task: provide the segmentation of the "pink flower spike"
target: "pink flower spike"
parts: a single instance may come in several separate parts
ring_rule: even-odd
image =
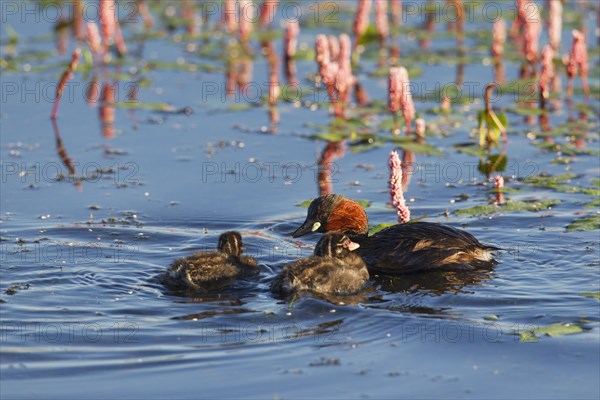
[[[152,28],[154,24],[154,20],[151,13],[150,12],[147,3],[143,0],[139,0],[137,1],[138,11],[142,18],[144,25],[145,29],[150,29]]]
[[[391,5],[392,21],[394,25],[394,26],[398,26],[401,24],[402,20],[402,0],[391,0]]]
[[[354,27],[355,42],[354,47],[357,48],[360,37],[366,32],[369,24],[369,17],[372,1],[373,0],[359,0],[355,17],[354,24],[353,29]]]
[[[527,14],[524,27],[524,52],[526,57],[529,62],[535,62],[538,60],[539,44],[539,39],[541,35],[542,28],[540,10],[537,4],[532,2],[531,5],[527,6]]]
[[[407,223],[410,219],[410,211],[407,206],[404,197],[402,183],[402,165],[398,153],[395,151],[391,151],[389,158],[390,177],[389,182],[389,186],[392,204],[397,211],[398,219],[399,223]]]
[[[287,27],[285,37],[285,53],[287,58],[291,58],[295,56],[297,49],[297,41],[299,34],[300,30],[299,23],[297,19],[293,20],[287,21]]]
[[[548,0],[548,5],[549,9],[548,14],[548,30],[549,42],[553,49],[553,50],[558,51],[560,48],[561,37],[562,27],[562,17],[563,9],[561,0]]]
[[[504,52],[504,46],[506,39],[506,24],[503,19],[499,19],[494,22],[492,30],[493,40],[492,42],[491,53],[493,57],[501,57]]]
[[[375,0],[375,20],[376,26],[379,36],[381,45],[384,45],[386,40],[389,35],[389,25],[387,12],[388,10],[388,0]]]
[[[93,54],[100,54],[102,51],[102,45],[101,38],[99,32],[98,27],[95,22],[87,22],[87,37],[89,46]]]
[[[100,0],[99,7],[100,8],[99,12],[101,29],[103,41],[105,48],[105,53],[108,49],[108,48],[113,42],[115,31],[116,18],[115,13],[115,5],[114,0]]]
[[[330,49],[328,37],[320,33],[316,38],[315,43],[315,55],[319,68],[319,72],[321,80],[327,87],[328,95],[335,111],[335,115],[339,117],[343,115],[343,111],[340,107],[336,93],[335,83],[339,68],[338,64],[330,59]]]
[[[388,83],[388,108],[391,113],[397,113],[400,109],[400,99],[402,95],[401,81],[400,79],[401,75],[399,67],[392,67],[389,72]]]
[[[231,34],[237,30],[238,24],[238,13],[236,7],[236,0],[225,0],[223,9],[224,15],[223,15],[226,26],[227,32]]]
[[[338,37],[334,35],[329,35],[328,38],[329,49],[330,55],[330,59],[335,62],[338,62],[340,54],[340,43]]]
[[[115,26],[115,42],[119,55],[124,56],[127,52],[127,48],[121,31],[120,24],[117,20]]]
[[[321,66],[325,62],[330,60],[330,51],[329,42],[327,36],[322,34],[318,34],[315,40],[315,52],[316,62]]]
[[[351,88],[355,85],[356,79],[352,74],[351,57],[351,39],[347,34],[342,33],[339,38],[339,55],[338,59],[339,69],[338,75],[336,79],[336,88],[338,89],[341,102],[346,106],[348,106],[350,101],[350,96]]]
[[[265,0],[262,5],[261,12],[259,20],[262,27],[267,27],[271,25],[274,20],[277,10],[279,4],[279,0]]]
[[[353,84],[353,77],[351,74],[351,72],[346,69],[340,67],[337,72],[335,82],[335,87],[338,92],[338,100],[342,103],[343,107],[348,105],[350,96],[349,97],[350,90]]]
[[[567,74],[569,78],[569,85],[568,96],[572,96],[572,81],[578,73],[581,77],[586,100],[589,96],[589,89],[587,81],[588,65],[588,56],[585,35],[583,32],[576,30],[572,30],[573,40],[572,47],[568,58],[567,69]]]
[[[553,63],[554,53],[553,49],[550,45],[546,45],[542,51],[541,70],[539,81],[539,86],[542,98],[543,100],[548,99],[550,92],[550,85],[553,79],[554,75],[554,68]]]
[[[402,95],[402,90],[401,73],[399,67],[392,67],[389,72],[388,81],[388,109],[393,115],[394,122],[393,135],[397,135],[401,132],[398,126],[397,113],[400,109],[400,103]]]
[[[516,38],[520,35],[522,27],[524,26],[527,18],[528,5],[531,0],[515,0],[516,15],[510,30],[510,35],[512,38]]]
[[[351,57],[352,48],[351,44],[351,40],[348,34],[342,33],[339,38],[340,50],[338,60],[340,67],[347,70],[352,74]]]
[[[399,71],[400,77],[402,95],[400,97],[400,107],[402,110],[405,121],[406,126],[407,134],[410,134],[411,130],[411,123],[414,118],[416,113],[414,105],[410,88],[410,82],[407,69],[403,67],[399,67]]]
[[[251,0],[239,0],[239,37],[242,42],[247,42],[253,29],[253,24],[252,24],[254,17],[253,13],[254,9]]]

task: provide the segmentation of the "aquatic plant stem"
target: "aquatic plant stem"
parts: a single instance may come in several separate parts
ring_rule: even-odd
[[[81,52],[80,48],[76,48],[73,53],[71,61],[66,69],[63,73],[58,84],[54,103],[51,114],[51,119],[56,119],[57,117],[59,104],[65,87],[67,83],[72,77],[74,72],[77,67],[79,59]]]

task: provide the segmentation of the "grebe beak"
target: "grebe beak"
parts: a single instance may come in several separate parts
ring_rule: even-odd
[[[359,244],[351,241],[349,241],[349,243],[347,245],[348,250],[353,251],[359,248],[360,246]]]
[[[295,238],[305,235],[311,232],[316,232],[321,227],[321,223],[317,221],[316,222],[310,221],[307,219],[297,230],[292,233],[292,237]]]

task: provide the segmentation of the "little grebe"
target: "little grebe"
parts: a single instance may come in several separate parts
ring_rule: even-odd
[[[324,235],[317,244],[313,256],[299,260],[287,266],[275,280],[272,286],[273,292],[287,293],[301,291],[310,291],[325,294],[346,295],[355,293],[362,289],[369,280],[369,274],[365,263],[359,255],[352,251],[360,246],[352,241],[347,235],[335,231]]]
[[[437,223],[425,222],[417,222],[393,225],[367,237],[368,229],[368,220],[365,210],[356,202],[346,197],[335,194],[329,194],[314,199],[309,207],[306,221],[291,235],[295,238],[311,232],[342,232],[350,235],[351,240],[360,244],[358,251],[371,271],[392,274],[407,273],[441,268],[462,270],[488,266],[495,264],[491,252],[499,248],[481,244],[476,238],[467,232]]]
[[[254,258],[241,255],[243,251],[243,246],[241,234],[232,230],[220,235],[218,242],[218,250],[210,252],[198,252],[188,257],[178,259],[173,262],[163,277],[163,282],[168,286],[198,290],[204,290],[228,283],[239,277],[255,274],[260,270]]]

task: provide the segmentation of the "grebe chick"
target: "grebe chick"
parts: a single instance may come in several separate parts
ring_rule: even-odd
[[[241,255],[244,249],[241,234],[235,231],[229,231],[220,235],[218,242],[217,251],[207,252],[198,252],[190,256],[178,259],[173,262],[162,278],[165,285],[178,288],[186,288],[194,290],[205,290],[232,282],[235,278],[256,274],[260,270],[254,258]]]
[[[335,231],[324,235],[317,244],[313,256],[299,260],[284,267],[283,271],[275,280],[272,286],[273,292],[288,293],[303,291],[309,291],[326,294],[345,295],[356,293],[364,287],[370,278],[366,265],[360,256],[354,250],[360,246],[352,241],[347,235]]]

